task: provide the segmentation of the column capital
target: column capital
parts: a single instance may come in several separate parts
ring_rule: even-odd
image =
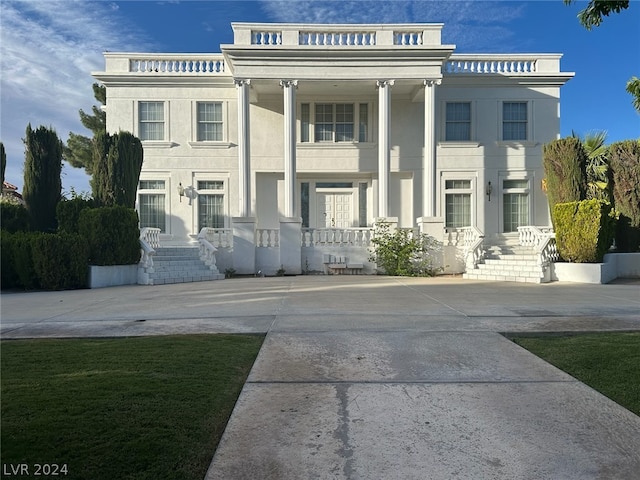
[[[234,83],[236,87],[241,87],[250,85],[251,81],[250,79],[238,79],[234,78]]]
[[[389,87],[394,85],[395,81],[396,80],[380,80],[376,81],[376,86],[379,88]]]
[[[426,79],[424,80],[423,81],[423,85],[426,87],[433,87],[442,83],[442,79]]]
[[[297,88],[298,82],[298,80],[280,80],[280,83],[279,81],[280,86],[284,88],[295,87]]]

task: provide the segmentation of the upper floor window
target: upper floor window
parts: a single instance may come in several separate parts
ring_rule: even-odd
[[[139,138],[143,141],[160,141],[164,140],[165,125],[164,110],[164,102],[148,102],[139,102]]]
[[[528,124],[528,107],[527,102],[503,102],[502,123],[502,141],[524,141],[528,140],[527,136]]]
[[[197,141],[210,141],[221,142],[223,139],[223,120],[222,103],[218,102],[197,102]]]
[[[446,109],[445,141],[471,141],[471,106],[470,102],[446,102]]]
[[[327,103],[318,103],[314,104],[302,103],[300,110],[300,142],[367,142],[369,138],[369,125],[368,104],[339,103],[335,104]]]

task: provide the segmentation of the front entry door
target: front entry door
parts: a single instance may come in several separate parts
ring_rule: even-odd
[[[316,197],[317,211],[317,222],[319,228],[350,228],[353,223],[353,214],[352,193],[322,193],[318,192]]]

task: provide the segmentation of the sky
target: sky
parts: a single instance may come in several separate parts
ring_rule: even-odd
[[[90,136],[79,120],[78,109],[90,112],[94,103],[91,72],[104,70],[104,52],[220,53],[220,44],[234,43],[230,22],[371,23],[444,23],[442,43],[456,45],[456,53],[562,53],[561,69],[576,74],[561,90],[561,136],[606,130],[610,142],[640,137],[640,116],[633,108],[630,95],[625,92],[626,82],[633,76],[640,76],[640,0],[632,0],[629,9],[606,18],[601,26],[588,31],[579,24],[576,14],[588,4],[581,0],[567,7],[562,0],[498,1],[385,0],[237,0],[197,1],[171,0],[123,1],[101,0],[0,0],[0,136],[7,153],[6,180],[23,190],[24,138],[27,125],[52,127],[64,142],[70,132]],[[84,171],[65,164],[62,171],[63,192],[90,192],[89,179]]]

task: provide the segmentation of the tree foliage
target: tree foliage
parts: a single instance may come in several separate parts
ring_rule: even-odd
[[[91,184],[94,198],[100,206],[111,206],[120,205],[134,209],[136,192],[143,161],[143,149],[140,140],[129,132],[120,132],[112,136],[105,132],[100,132],[93,140],[94,169]]]
[[[61,192],[62,186],[61,177],[63,144],[54,130],[43,126],[33,131],[30,124],[27,127],[24,141],[25,147],[25,158],[23,196],[29,215],[31,229],[39,231],[56,231],[56,207],[61,198]]]
[[[620,214],[616,239],[618,248],[623,251],[640,251],[640,140],[628,140],[610,145],[610,164],[613,175],[613,193],[616,209]]]
[[[0,141],[0,153],[1,171],[1,175],[2,183],[4,184],[5,179],[6,163],[6,154],[4,145]]]
[[[550,142],[543,147],[543,163],[547,181],[547,195],[550,210],[553,214],[555,204],[579,201],[585,198],[586,184],[586,170],[587,156],[580,140],[574,136]]]
[[[84,168],[87,174],[92,175],[94,167],[93,162],[94,158],[93,156],[92,139],[85,136],[69,132],[69,137],[64,152],[64,159],[72,166],[78,168]],[[92,114],[88,114],[81,109],[79,110],[79,114],[82,125],[93,133],[94,137],[101,133],[106,133],[106,113],[100,108],[106,104],[106,87],[95,83],[93,85],[94,97],[102,106],[92,106]]]
[[[633,98],[632,102],[634,107],[639,114],[640,112],[640,79],[634,76],[628,81],[626,86],[626,90]]]
[[[578,17],[581,24],[588,30],[598,26],[602,23],[603,17],[608,16],[612,13],[619,13],[629,7],[630,1],[628,0],[589,0],[587,7],[579,12]],[[569,5],[575,3],[576,0],[564,0],[564,4]]]
[[[586,177],[586,192],[585,199],[597,199],[612,202],[610,175],[610,171],[608,161],[608,148],[605,143],[606,142],[607,132],[601,131],[587,133],[583,139],[572,132],[572,136],[580,139],[586,154],[586,165],[585,169]]]

